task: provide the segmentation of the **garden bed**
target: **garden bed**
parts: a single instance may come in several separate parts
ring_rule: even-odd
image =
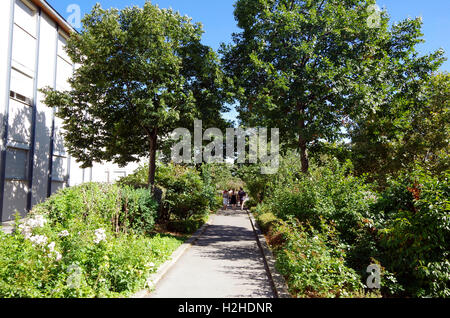
[[[127,297],[146,286],[147,278],[159,268],[186,239],[186,237],[154,232],[154,227],[157,210],[157,206],[145,191],[100,184],[88,184],[82,186],[63,190],[44,203],[35,207],[27,219],[16,221],[14,233],[9,235],[0,230],[0,298],[62,298]]]

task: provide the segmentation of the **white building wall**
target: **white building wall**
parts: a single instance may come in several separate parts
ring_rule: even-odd
[[[67,79],[71,77],[73,70],[73,65],[64,50],[67,35],[57,27],[57,23],[27,0],[0,0],[0,128],[4,127],[4,115],[9,104],[9,114],[6,153],[6,178],[4,182],[5,192],[1,193],[3,201],[1,221],[13,220],[15,212],[26,215],[28,199],[32,206],[45,200],[47,196],[66,186],[73,186],[88,182],[112,182],[133,172],[139,165],[134,163],[123,169],[112,163],[96,164],[90,169],[81,169],[79,164],[68,155],[64,146],[62,120],[53,116],[55,111],[42,103],[43,95],[37,90],[48,86],[61,90],[70,90]],[[11,6],[14,2],[14,15],[12,56],[9,55],[11,16]],[[35,126],[34,144],[32,132]],[[33,123],[33,110],[36,118]],[[51,137],[53,131],[54,135],[53,144]],[[33,160],[32,172],[30,165]],[[11,68],[7,67],[11,61]],[[7,85],[10,79],[11,86]],[[31,173],[32,179],[28,178]],[[28,188],[30,182],[32,187]]]
[[[74,158],[71,158],[70,186],[73,186],[88,182],[92,182],[113,183],[117,181],[121,178],[130,174],[134,172],[141,165],[138,163],[132,163],[123,168],[122,168],[115,164],[111,163],[95,163],[92,168],[82,169],[79,166],[76,162]]]
[[[4,125],[4,117],[6,113],[6,108],[9,101],[9,74],[8,67],[10,59],[9,53],[10,49],[10,29],[12,16],[11,15],[11,9],[13,0],[2,0],[0,3],[0,149],[3,150],[5,146],[3,141]],[[0,156],[0,167],[2,164],[2,156]]]
[[[36,102],[36,132],[34,158],[33,180],[32,205],[42,202],[47,197],[48,183],[49,155],[51,131],[53,114],[53,110],[41,102],[44,98],[42,93],[38,92]],[[54,87],[55,83],[56,61],[57,29],[56,23],[49,18],[45,13],[41,13],[40,38],[40,47],[38,69],[38,88],[49,87]]]
[[[31,134],[34,91],[34,84],[36,73],[36,63],[38,28],[38,10],[32,3],[15,0],[14,7],[12,54],[10,62],[10,86],[9,113],[7,123],[6,166],[3,199],[3,218],[7,217],[9,220],[16,212],[25,213],[27,205],[27,197],[29,192],[28,181],[29,158],[32,146]]]

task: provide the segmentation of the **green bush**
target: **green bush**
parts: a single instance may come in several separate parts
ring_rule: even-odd
[[[361,277],[352,269],[347,267],[345,263],[345,252],[335,241],[334,230],[331,226],[327,226],[325,231],[318,231],[312,228],[308,229],[294,220],[290,220],[286,222],[281,222],[276,231],[282,234],[285,241],[285,244],[275,250],[276,260],[276,268],[287,280],[291,294],[300,297],[351,297],[361,292],[364,287],[361,282]]]
[[[218,176],[217,177],[219,167],[214,164],[204,164],[201,169],[201,176],[204,184],[203,189],[203,195],[208,202],[208,206],[211,211],[216,211],[221,208],[223,203],[222,199],[222,195],[221,191],[218,191]],[[223,168],[224,169],[228,168],[225,165]]]
[[[153,230],[157,218],[158,204],[153,198],[151,192],[147,189],[134,189],[126,187],[121,190],[123,210],[122,211],[123,218],[119,223],[125,224],[137,233],[149,233]]]
[[[250,209],[254,208],[258,206],[258,202],[255,200],[251,198],[246,201],[245,202],[245,207],[249,209]]]
[[[105,220],[109,220],[112,230],[116,232],[131,230],[138,233],[150,233],[153,229],[157,215],[158,204],[152,198],[149,190],[143,189],[134,189],[130,187],[120,187],[116,185],[101,184],[95,183],[88,183],[80,186],[63,189],[54,195],[45,202],[37,206],[34,210],[40,212],[47,213],[50,219],[64,226],[68,225],[69,222],[75,218],[79,218],[85,221],[89,215]]]
[[[313,161],[308,175],[299,174],[299,164],[295,165],[295,154],[288,154],[281,162],[280,169],[267,186],[266,196],[263,203],[252,209],[257,218],[268,218],[260,224],[269,223],[272,219],[270,213],[287,222],[294,218],[300,221],[299,230],[280,246],[282,270],[285,275],[293,278],[288,280],[290,287],[301,295],[310,293],[303,283],[310,278],[299,273],[300,269],[308,271],[311,275],[319,273],[324,277],[316,284],[325,286],[335,277],[319,266],[315,269],[308,268],[308,263],[296,258],[295,254],[316,246],[310,235],[321,238],[323,250],[315,252],[324,257],[323,262],[327,262],[327,255],[336,255],[336,246],[340,246],[342,253],[339,257],[347,268],[352,268],[361,279],[361,283],[365,283],[367,265],[375,263],[382,267],[381,283],[383,295],[390,296],[425,297],[450,297],[450,288],[449,284],[450,268],[448,243],[450,239],[450,203],[449,170],[436,175],[417,166],[413,172],[390,179],[384,191],[380,193],[375,192],[376,185],[368,184],[365,178],[354,176],[350,163],[340,164],[337,160],[323,159],[320,167]],[[330,243],[330,239],[326,237],[330,227],[336,229],[335,243]],[[333,263],[335,258],[328,260]],[[293,246],[297,246],[296,253]]]
[[[162,203],[165,214],[173,216],[178,220],[185,220],[185,221],[194,216],[203,216],[209,212],[209,207],[210,201],[208,197],[205,193],[204,184],[200,175],[196,170],[185,167],[173,165],[167,165],[158,167],[156,178],[158,186],[162,187],[166,191]]]
[[[168,230],[171,231],[178,233],[185,234],[191,234],[195,233],[198,229],[206,223],[206,218],[204,217],[194,217],[196,218],[191,218],[187,220],[171,220],[167,225]]]
[[[166,165],[159,165],[156,172],[155,181],[158,192],[158,201],[160,201],[159,214],[159,222],[166,223],[174,218],[179,221],[186,221],[191,218],[202,217],[211,211],[215,211],[221,207],[221,198],[216,189],[217,167],[210,165],[203,165],[200,172],[193,168],[179,165],[168,164]],[[139,168],[131,175],[121,179],[117,184],[138,188],[147,182],[148,176],[148,168],[144,166]]]
[[[351,167],[349,163],[342,165],[336,160],[330,160],[326,166],[317,167],[313,165],[309,174],[298,177],[295,182],[289,182],[285,180],[275,188],[270,199],[274,213],[282,219],[286,220],[293,216],[304,223],[308,222],[319,230],[322,217],[330,222],[334,222],[337,229],[341,234],[341,238],[350,245],[357,239],[357,229],[363,224],[363,220],[369,216],[371,204],[376,201],[376,196],[369,186],[365,184],[363,179],[354,177],[351,173]]]
[[[118,185],[123,186],[128,186],[137,189],[144,188],[148,188],[148,183],[149,177],[148,179],[149,169],[148,164],[144,164],[144,165],[135,170],[133,173],[127,176],[120,178],[120,179],[117,183]]]
[[[261,229],[264,233],[268,233],[267,232],[270,228],[272,226],[276,223],[278,219],[271,213],[261,214],[257,219],[259,225],[260,225]]]
[[[270,229],[273,226],[277,223],[278,219],[270,210],[270,206],[263,204],[259,204],[256,208],[252,208],[251,211],[255,217],[261,229],[264,233],[267,233]]]
[[[420,171],[409,175],[404,175],[395,180],[391,180],[390,184],[381,197],[378,209],[382,208],[386,218],[385,227],[379,230],[380,246],[383,250],[382,261],[386,268],[395,273],[399,281],[405,288],[408,295],[419,297],[429,296],[434,297],[450,297],[449,276],[450,278],[449,248],[448,243],[450,239],[450,187],[449,183],[450,171],[443,173],[439,176],[434,176]]]
[[[61,190],[47,201],[34,208],[27,219],[18,221],[13,235],[0,234],[0,297],[123,297],[145,287],[147,277],[157,269],[183,241],[177,238],[157,236],[147,237],[141,234],[150,232],[153,227],[156,206],[147,191],[97,184],[87,184],[79,187]]]

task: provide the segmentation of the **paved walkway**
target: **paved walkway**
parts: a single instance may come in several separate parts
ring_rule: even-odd
[[[248,216],[245,211],[221,211],[214,218],[213,222],[192,247],[187,250],[159,283],[150,297],[155,298],[270,298],[274,296],[264,265],[262,256],[257,244],[255,236]]]

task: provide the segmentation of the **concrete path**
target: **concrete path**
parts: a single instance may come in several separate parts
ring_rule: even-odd
[[[214,218],[213,222],[192,247],[187,250],[159,283],[154,291],[149,297],[153,298],[273,298],[274,296],[265,268],[262,255],[257,243],[248,215],[245,211],[229,211],[220,211]]]

